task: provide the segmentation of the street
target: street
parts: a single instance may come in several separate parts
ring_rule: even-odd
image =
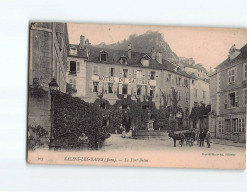
[[[111,137],[106,140],[102,147],[101,151],[120,150],[165,150],[169,149],[169,151],[196,151],[209,152],[224,151],[233,153],[236,151],[241,152],[239,151],[244,151],[247,149],[243,146],[246,144],[242,144],[243,147],[239,147],[242,145],[240,144],[234,146],[230,144],[224,145],[226,144],[222,144],[222,141],[211,139],[211,148],[207,148],[207,145],[205,141],[204,143],[204,147],[199,147],[196,143],[192,146],[190,146],[185,143],[184,144],[181,148],[177,140],[177,147],[173,147],[173,140],[167,137],[164,139],[143,140],[128,138],[123,138],[122,139],[121,134],[111,134]]]

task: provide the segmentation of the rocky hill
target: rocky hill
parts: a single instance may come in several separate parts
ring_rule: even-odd
[[[104,43],[100,43],[99,45],[95,45],[93,46],[104,48],[120,50],[127,50],[127,47],[130,42],[132,45],[132,51],[140,52],[145,53],[149,53],[151,52],[151,48],[154,47],[157,52],[161,52],[163,56],[164,59],[166,59],[171,62],[180,60],[179,59],[179,57],[173,52],[168,44],[165,40],[162,34],[156,31],[155,32],[151,31],[147,31],[145,34],[139,35],[138,36],[134,34],[129,36],[129,38],[120,42],[115,43],[107,45]]]

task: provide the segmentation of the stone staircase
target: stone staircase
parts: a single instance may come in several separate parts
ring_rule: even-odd
[[[140,130],[137,130],[133,131],[133,138],[136,139],[148,140],[151,139],[163,139],[161,140],[167,139],[168,135],[166,132],[159,131],[155,131],[154,129],[154,131]]]

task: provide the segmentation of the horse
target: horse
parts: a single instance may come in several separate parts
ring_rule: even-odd
[[[179,140],[179,144],[180,144],[182,148],[184,141],[185,137],[183,133],[180,133],[176,134],[172,131],[170,131],[168,135],[170,140],[172,138],[174,142],[174,147],[176,147],[176,141]]]

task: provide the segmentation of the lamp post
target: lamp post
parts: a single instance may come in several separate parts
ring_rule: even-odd
[[[57,83],[55,78],[52,78],[51,82],[49,84],[50,93],[51,97],[51,104],[50,115],[51,123],[50,138],[49,150],[53,150],[55,149],[54,140],[54,131],[53,127],[54,119],[54,97],[53,95],[54,91],[58,91],[59,89],[59,87]]]

